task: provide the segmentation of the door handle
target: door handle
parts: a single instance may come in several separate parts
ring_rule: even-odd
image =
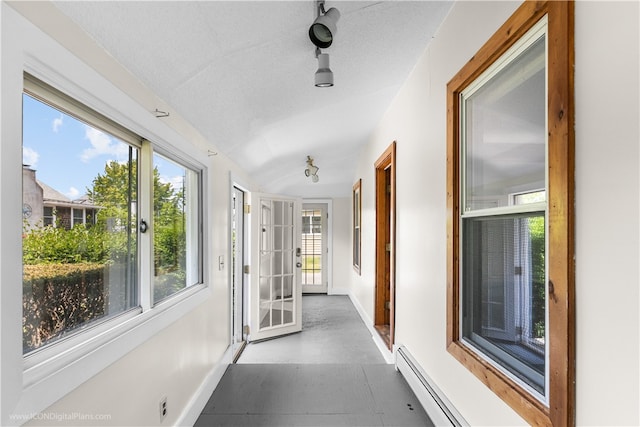
[[[297,262],[296,265],[296,267],[300,268],[302,267],[302,263],[301,262]]]

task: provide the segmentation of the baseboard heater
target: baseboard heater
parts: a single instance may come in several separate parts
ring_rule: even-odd
[[[437,426],[451,426],[460,427],[469,425],[431,380],[413,358],[405,347],[401,346],[396,351],[396,368],[403,376],[414,393],[433,422]]]

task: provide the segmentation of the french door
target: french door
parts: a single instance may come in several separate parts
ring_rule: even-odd
[[[251,221],[252,237],[251,248],[250,311],[251,315],[249,341],[255,341],[300,331],[302,327],[301,309],[302,305],[302,289],[300,285],[300,274],[302,265],[300,229],[301,223],[301,200],[283,196],[251,193]]]

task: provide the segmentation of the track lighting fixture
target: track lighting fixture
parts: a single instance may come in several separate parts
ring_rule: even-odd
[[[322,49],[330,47],[337,30],[336,24],[340,17],[340,12],[335,8],[331,8],[325,12],[324,5],[324,0],[317,0],[317,17],[313,24],[309,27],[309,36],[314,45]]]
[[[309,156],[307,156],[307,161],[306,159],[307,167],[304,172],[306,177],[311,177],[312,181],[312,182],[316,183],[320,180],[318,174],[319,168],[313,165],[313,159]]]
[[[309,29],[309,37],[316,47],[316,57],[318,60],[318,69],[315,74],[315,87],[332,87],[334,84],[333,73],[329,67],[329,54],[322,53],[320,49],[328,48],[332,43],[337,30],[336,24],[340,16],[340,12],[336,8],[331,8],[325,12],[324,5],[324,0],[317,0],[316,4],[317,10],[317,18]]]
[[[318,47],[316,50],[316,56],[318,60],[318,69],[315,74],[315,87],[330,87],[334,85],[333,73],[329,67],[329,55],[325,53],[321,53],[320,49]]]

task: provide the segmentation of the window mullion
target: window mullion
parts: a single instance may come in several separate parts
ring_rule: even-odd
[[[153,280],[153,234],[154,230],[153,217],[153,151],[150,141],[144,140],[142,144],[139,165],[139,186],[140,190],[138,198],[138,205],[140,224],[141,226],[143,220],[146,224],[146,232],[139,232],[140,277],[139,275],[140,304],[144,312],[152,308]]]

